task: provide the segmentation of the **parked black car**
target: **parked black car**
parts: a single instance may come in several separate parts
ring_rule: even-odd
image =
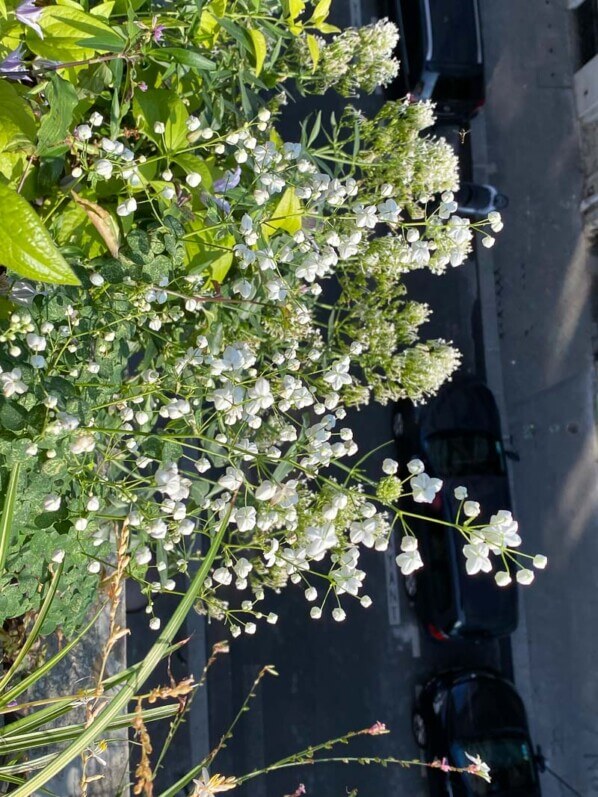
[[[475,523],[483,523],[501,509],[509,509],[510,501],[504,449],[502,444],[499,413],[492,393],[484,384],[474,378],[462,378],[444,386],[428,404],[415,407],[410,401],[400,402],[395,408],[393,430],[397,445],[399,461],[403,464],[415,457],[422,460],[428,474],[443,479],[444,486],[432,504],[411,504],[417,514],[455,522],[459,503],[453,495],[454,487],[465,486],[471,499],[479,501],[482,511]],[[424,520],[413,520],[411,527],[418,539],[424,567],[405,577],[405,587],[415,606],[421,622],[430,635],[437,640],[456,638],[486,638],[507,635],[516,629],[518,617],[516,582],[507,587],[497,587],[492,574],[480,573],[473,576],[467,574],[463,552],[464,538],[457,530]]]
[[[390,0],[389,14],[395,19],[400,31],[399,52],[401,71],[396,87],[402,94],[410,93],[417,99],[431,99],[437,103],[436,114],[441,118],[467,121],[472,117],[483,104],[485,99],[484,84],[483,51],[478,0]]]
[[[416,701],[412,716],[413,731],[417,742],[426,752],[428,759],[446,760],[447,765],[463,768],[472,764],[466,755],[478,756],[490,767],[491,783],[470,774],[449,773],[438,769],[428,769],[430,792],[435,797],[466,797],[483,795],[489,797],[541,797],[538,772],[541,756],[535,756],[530,738],[524,705],[514,686],[500,675],[487,671],[461,670],[437,675],[424,686]]]

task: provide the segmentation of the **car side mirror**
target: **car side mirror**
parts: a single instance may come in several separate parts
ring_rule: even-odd
[[[512,461],[519,462],[520,460],[520,456],[517,451],[510,450],[506,450],[505,449],[504,454],[506,458]]]

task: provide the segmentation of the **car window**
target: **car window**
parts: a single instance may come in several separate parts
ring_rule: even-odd
[[[413,89],[420,82],[424,64],[424,21],[422,16],[420,0],[401,0],[399,10],[401,17],[402,44],[404,53],[403,57],[407,59],[407,63],[401,66],[408,76],[409,89]]]
[[[429,561],[431,584],[435,607],[439,613],[444,614],[449,610],[453,602],[450,558],[448,534],[452,533],[451,530],[430,527],[428,535]]]
[[[490,435],[484,433],[466,432],[441,432],[430,435],[425,441],[426,455],[434,473],[445,478],[478,475],[503,475],[505,471],[504,456],[501,443]]]
[[[508,737],[471,740],[455,742],[451,747],[451,763],[458,767],[467,767],[471,762],[465,754],[466,752],[473,756],[479,756],[490,767],[491,784],[479,777],[464,774],[460,777],[467,778],[468,793],[479,795],[507,794],[515,790],[521,791],[534,788],[537,782],[532,751],[526,737]]]
[[[430,23],[432,30],[432,52],[431,61],[437,65],[470,67],[481,62],[481,50],[477,17],[477,9],[475,0],[427,0],[430,16]]]

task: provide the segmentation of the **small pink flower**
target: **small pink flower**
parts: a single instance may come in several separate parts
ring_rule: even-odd
[[[389,732],[384,723],[377,721],[367,730],[367,734],[372,735],[378,735],[385,734]]]

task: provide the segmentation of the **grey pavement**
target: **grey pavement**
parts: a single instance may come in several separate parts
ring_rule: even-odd
[[[510,198],[503,231],[488,263],[480,259],[486,295],[496,304],[495,338],[486,337],[491,349],[489,378],[499,390],[501,377],[508,429],[521,461],[512,465],[515,506],[527,549],[547,553],[551,565],[524,594],[521,627],[512,639],[516,679],[528,706],[534,737],[541,744],[553,770],[584,797],[598,794],[598,640],[595,633],[598,599],[595,567],[598,560],[598,476],[595,428],[595,376],[591,337],[590,296],[591,264],[579,217],[582,181],[572,85],[569,18],[560,2],[481,1],[487,76],[487,100],[482,119],[471,129],[477,178],[497,183]],[[547,772],[541,781],[545,797],[571,793]]]

